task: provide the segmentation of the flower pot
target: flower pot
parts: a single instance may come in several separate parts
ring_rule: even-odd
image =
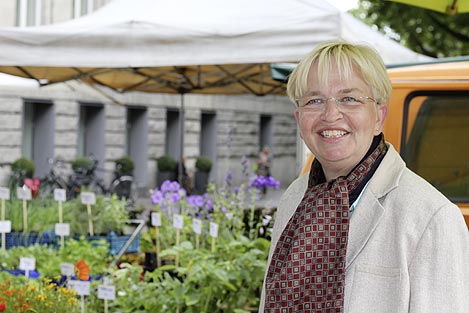
[[[162,183],[167,180],[171,181],[175,181],[176,179],[176,173],[171,171],[161,171],[163,172],[158,172],[157,177],[157,186],[160,187],[161,187]]]
[[[209,174],[208,172],[204,172],[198,171],[195,173],[194,182],[194,193],[200,195],[205,193],[207,189],[207,187],[209,180]]]

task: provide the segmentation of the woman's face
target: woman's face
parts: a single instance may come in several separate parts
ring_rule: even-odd
[[[324,107],[320,110],[309,111],[300,109],[295,112],[295,117],[300,129],[300,134],[308,147],[321,164],[328,181],[348,174],[363,158],[371,145],[373,137],[382,131],[384,121],[387,114],[387,104],[378,104],[371,100],[358,97],[372,97],[372,90],[359,74],[354,71],[348,80],[342,80],[336,67],[329,74],[329,81],[321,88],[317,76],[317,66],[315,62],[311,67],[308,76],[308,86],[306,95],[324,99],[332,97],[339,99],[350,99],[349,97],[363,100],[361,104],[351,109],[344,109],[332,99],[326,100]]]

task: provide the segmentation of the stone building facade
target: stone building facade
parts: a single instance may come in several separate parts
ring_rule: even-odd
[[[293,113],[294,107],[285,96],[221,95],[187,95],[151,94],[134,92],[121,94],[112,91],[93,88],[78,82],[42,87],[18,85],[14,86],[0,86],[0,184],[6,185],[10,170],[8,164],[22,156],[33,159],[36,165],[36,176],[41,177],[47,174],[51,167],[47,158],[61,158],[69,164],[77,157],[92,154],[99,160],[100,166],[107,170],[101,174],[109,182],[115,159],[128,154],[136,163],[135,175],[138,188],[143,192],[156,185],[156,158],[166,154],[172,155],[179,159],[183,154],[188,172],[194,174],[195,159],[201,155],[209,156],[214,162],[210,179],[220,185],[229,171],[233,171],[236,179],[240,175],[242,158],[246,157],[251,163],[255,162],[262,146],[266,145],[271,148],[274,162],[272,173],[285,186],[295,178],[298,172],[296,124]],[[33,26],[56,23],[84,15],[105,5],[110,0],[2,0],[0,4],[0,26]],[[184,120],[182,137],[180,120]]]
[[[69,83],[46,87],[4,86],[0,88],[0,182],[6,186],[10,170],[8,164],[23,156],[31,158],[36,166],[36,176],[41,177],[47,174],[51,167],[47,162],[47,158],[58,158],[69,164],[78,157],[93,154],[99,161],[101,167],[106,169],[103,177],[109,182],[115,159],[129,154],[136,163],[135,175],[138,188],[144,191],[156,186],[156,158],[169,153],[178,159],[180,142],[178,122],[181,111],[181,99],[180,95],[135,93],[113,94],[112,101],[86,85]],[[195,160],[199,155],[208,154],[214,163],[210,179],[220,185],[229,171],[233,171],[235,178],[240,178],[243,157],[253,164],[256,160],[261,146],[269,145],[273,154],[273,175],[285,185],[294,179],[298,171],[296,160],[296,124],[293,113],[294,108],[286,97],[281,96],[221,95],[208,96],[186,94],[184,98],[184,124],[183,153],[189,174],[193,174]],[[207,115],[209,119],[208,127],[206,119]]]

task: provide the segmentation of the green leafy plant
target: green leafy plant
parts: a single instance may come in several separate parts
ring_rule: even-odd
[[[195,166],[197,170],[198,170],[202,172],[210,172],[212,167],[212,162],[209,157],[203,156],[199,156],[196,160]]]
[[[95,234],[107,234],[112,231],[118,234],[122,234],[127,224],[128,216],[128,209],[125,199],[120,199],[115,195],[108,197],[100,195],[96,197],[96,204],[91,206],[94,231]],[[27,210],[28,232],[43,233],[54,229],[56,223],[59,223],[58,203],[48,198],[37,198],[27,203]],[[87,207],[81,203],[81,199],[78,198],[63,202],[63,223],[70,223],[70,231],[72,236],[87,236],[89,229]],[[24,230],[23,202],[17,199],[12,199],[7,202],[6,218],[11,221],[13,231],[20,232]]]
[[[157,160],[157,165],[158,169],[160,172],[169,171],[173,172],[175,171],[177,167],[177,163],[174,157],[167,155],[166,155],[159,157]]]
[[[115,170],[121,175],[131,175],[133,174],[134,166],[134,162],[131,157],[127,156],[125,156],[120,158],[115,161]]]
[[[31,178],[34,174],[35,168],[34,162],[31,159],[23,157],[14,161],[11,165],[11,170],[14,172],[18,173],[23,176]]]
[[[94,163],[93,160],[87,157],[78,157],[78,158],[73,161],[72,161],[71,165],[72,169],[75,173],[86,174],[84,173],[89,173],[93,168]]]
[[[65,262],[74,264],[80,259],[84,259],[90,267],[92,274],[97,275],[104,274],[107,270],[110,259],[108,243],[104,240],[89,241],[82,237],[77,240],[73,239],[67,239],[63,248],[58,249],[57,247],[41,245],[34,245],[26,247],[22,246],[9,249],[2,252],[2,257],[0,261],[0,269],[14,270],[19,268],[20,257],[33,257],[36,261],[36,271],[39,272],[41,278],[47,278],[54,279],[61,274],[61,263]]]

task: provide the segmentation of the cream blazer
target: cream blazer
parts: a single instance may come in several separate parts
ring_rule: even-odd
[[[469,233],[459,208],[451,202],[426,181],[408,169],[396,150],[388,143],[389,150],[363,193],[351,218],[346,259],[345,313],[398,313],[402,312],[419,313],[469,313]],[[280,200],[275,219],[269,256],[269,265],[273,251],[282,232],[302,199],[308,183],[308,173],[293,182]],[[263,290],[259,312],[263,312],[264,296],[265,290]]]

